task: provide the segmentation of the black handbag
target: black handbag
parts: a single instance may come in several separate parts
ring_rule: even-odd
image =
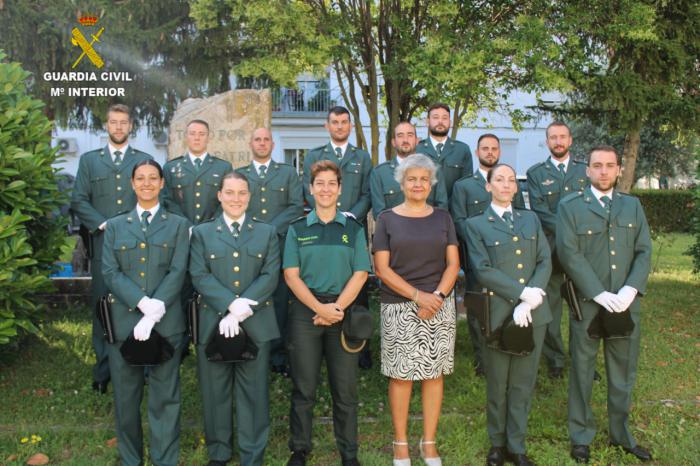
[[[583,320],[582,312],[573,280],[566,276],[560,290],[561,295],[564,299],[569,307],[571,316],[574,320],[581,321]]]
[[[133,335],[133,331],[120,347],[120,351],[125,361],[132,366],[155,366],[167,361],[173,357],[174,353],[174,348],[170,342],[156,331],[152,329],[149,339],[144,341],[136,340]]]
[[[341,345],[346,352],[351,353],[356,353],[361,351],[366,344],[367,340],[371,338],[373,333],[373,317],[369,309],[363,306],[354,304],[346,309],[341,328]]]
[[[110,296],[106,295],[99,298],[97,302],[97,307],[96,311],[103,330],[103,335],[108,343],[113,344],[115,340],[113,324],[110,301]]]

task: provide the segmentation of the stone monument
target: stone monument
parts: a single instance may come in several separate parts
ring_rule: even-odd
[[[186,153],[185,133],[187,123],[194,119],[201,119],[208,122],[210,129],[210,138],[208,146],[208,153],[231,162],[235,168],[249,164],[252,158],[249,143],[253,130],[259,127],[271,128],[271,94],[269,90],[249,90],[234,90],[206,98],[187,99],[178,106],[169,128],[168,160]]]

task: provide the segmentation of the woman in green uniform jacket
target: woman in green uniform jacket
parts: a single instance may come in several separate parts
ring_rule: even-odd
[[[311,451],[312,416],[322,359],[325,356],[333,403],[334,431],[343,466],[358,466],[357,417],[357,383],[358,353],[347,352],[341,344],[341,325],[346,309],[352,305],[366,280],[371,267],[363,226],[359,222],[337,210],[338,199],[341,189],[341,171],[333,161],[322,160],[312,164],[309,189],[315,200],[315,210],[291,224],[286,239],[283,265],[285,279],[294,296],[290,309],[288,324],[288,346],[293,387],[291,403],[289,448],[293,452],[287,466],[305,466],[307,454]]]
[[[119,452],[123,466],[143,464],[143,445],[140,408],[144,386],[144,367],[129,365],[121,355],[120,347],[130,335],[141,341],[148,340],[154,330],[170,342],[174,349],[174,355],[168,360],[150,368],[148,406],[150,434],[150,455],[153,465],[178,465],[179,445],[180,394],[179,365],[185,327],[180,295],[187,267],[189,249],[188,222],[183,218],[167,212],[159,203],[158,197],[164,183],[162,168],[154,160],[144,160],[135,165],[131,178],[137,201],[136,209],[107,221],[103,250],[103,274],[110,296],[115,343],[107,345],[111,378],[114,388],[116,426]]]
[[[487,457],[487,465],[503,465],[506,459],[518,465],[530,465],[534,463],[526,456],[525,443],[527,420],[547,323],[551,320],[551,312],[543,299],[545,287],[551,274],[550,250],[537,216],[532,211],[513,209],[512,202],[518,187],[515,171],[508,165],[498,164],[488,172],[486,188],[491,194],[493,200],[484,213],[467,221],[467,240],[470,264],[480,286],[489,290],[491,329],[497,329],[511,318],[518,327],[532,326],[534,348],[528,355],[522,356],[504,352],[487,343],[484,354],[487,384],[487,430],[492,446]]]

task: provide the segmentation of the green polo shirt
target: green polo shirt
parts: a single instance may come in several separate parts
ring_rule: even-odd
[[[317,294],[339,295],[355,271],[371,271],[369,254],[363,227],[360,223],[337,212],[336,217],[330,223],[324,223],[318,218],[315,208],[308,215],[297,220],[291,224],[286,239],[283,264],[283,268],[300,268],[300,277],[311,291]]]

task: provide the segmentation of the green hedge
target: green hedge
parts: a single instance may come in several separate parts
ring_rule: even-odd
[[[695,202],[693,190],[633,190],[632,194],[640,199],[645,211],[652,233],[683,232],[690,232],[693,220]]]
[[[51,136],[52,124],[42,112],[43,103],[29,96],[26,91],[26,82],[30,75],[17,63],[8,63],[0,50],[0,345],[8,344],[23,332],[36,332],[43,305],[36,295],[51,288],[51,283],[48,277],[65,241],[67,221],[59,214],[59,208],[67,202],[67,197],[59,192],[53,163],[57,160],[57,150],[51,147]]]

